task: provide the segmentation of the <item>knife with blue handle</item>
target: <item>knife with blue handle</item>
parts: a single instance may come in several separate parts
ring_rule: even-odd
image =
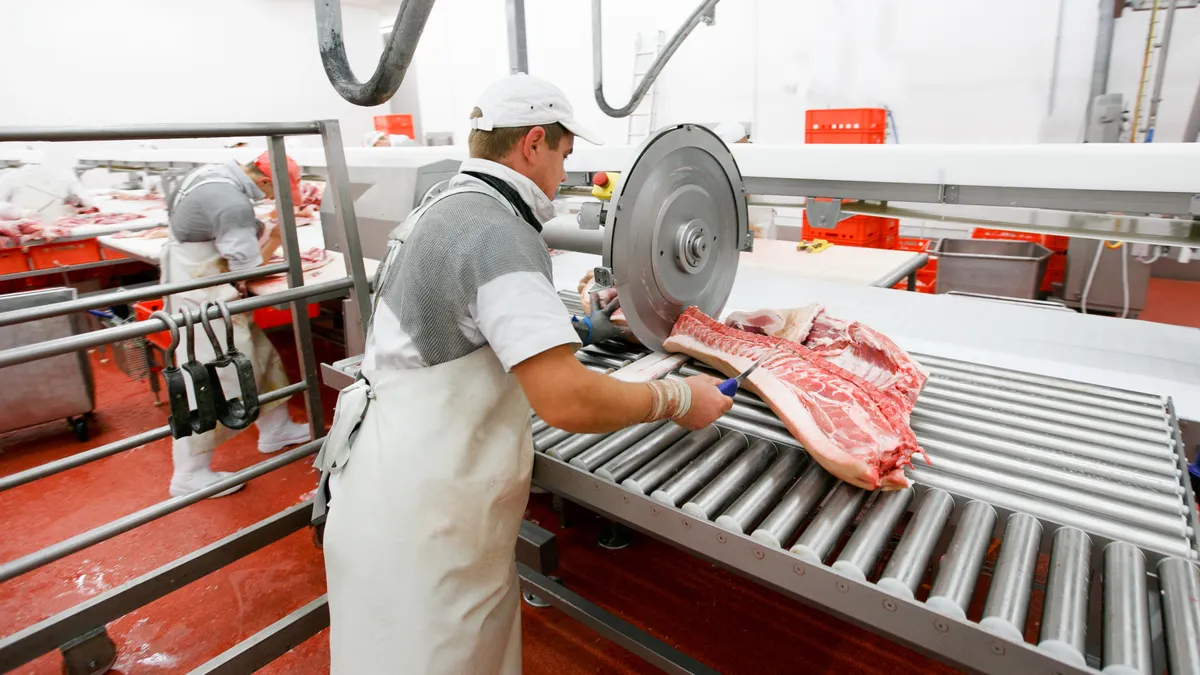
[[[776,344],[748,368],[736,376],[728,379],[720,383],[717,387],[720,392],[732,398],[746,378],[772,355],[779,347],[783,341],[782,337]]]

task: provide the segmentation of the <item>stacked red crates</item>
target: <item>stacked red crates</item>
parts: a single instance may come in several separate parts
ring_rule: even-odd
[[[806,211],[803,216],[802,237],[805,240],[823,239],[837,245],[874,248],[895,249],[899,239],[899,220],[894,218],[886,218],[864,215],[852,216],[840,222],[833,228],[814,227],[809,222]]]
[[[806,111],[805,143],[818,144],[881,144],[885,142],[887,119],[886,108],[856,108],[852,109],[823,109]],[[862,215],[853,216],[838,223],[834,228],[828,229],[812,227],[805,213],[801,238],[806,240],[822,239],[838,245],[890,249],[896,248],[899,238],[899,219]]]
[[[917,279],[916,290],[919,292],[933,294],[936,290],[936,284],[938,260],[936,256],[930,255],[929,260],[925,266],[917,271]],[[920,238],[914,238],[900,237],[895,248],[900,250],[924,253],[929,253],[933,246],[932,240]],[[896,284],[893,288],[907,290],[907,278]]]
[[[977,228],[973,231],[972,238],[981,239],[1030,241],[1040,244],[1051,250],[1053,254],[1048,261],[1040,290],[1045,293],[1052,293],[1055,284],[1063,284],[1065,280],[1066,263],[1069,238],[1062,236],[984,228]]]

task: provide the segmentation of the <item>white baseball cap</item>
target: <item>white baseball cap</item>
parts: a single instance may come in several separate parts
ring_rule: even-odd
[[[599,137],[578,123],[573,116],[573,109],[563,92],[548,81],[527,74],[519,73],[504,78],[489,86],[479,97],[476,109],[482,114],[471,119],[471,128],[486,131],[501,128],[534,126],[559,123],[574,135],[596,145],[603,145]]]

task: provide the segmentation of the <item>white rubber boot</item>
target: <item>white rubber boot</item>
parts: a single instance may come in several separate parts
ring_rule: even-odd
[[[189,438],[174,439],[172,447],[173,473],[168,493],[173,497],[178,497],[193,493],[231,475],[231,472],[215,472],[210,469],[213,452],[197,455],[190,454]],[[244,483],[217,494],[213,498],[230,495],[244,487]]]
[[[287,405],[279,405],[259,415],[256,425],[259,432],[258,449],[260,453],[267,454],[277,452],[291,446],[307,442],[312,439],[308,425],[294,422],[290,418]]]

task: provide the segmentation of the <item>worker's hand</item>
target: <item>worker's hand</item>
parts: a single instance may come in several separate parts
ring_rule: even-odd
[[[686,384],[690,387],[692,397],[691,406],[686,414],[675,422],[689,431],[701,429],[713,423],[732,407],[733,399],[721,393],[716,387],[722,381],[708,375],[696,375],[685,379]]]
[[[271,258],[281,245],[281,228],[278,226],[270,225],[267,230],[262,248],[262,256],[265,264],[267,264]]]
[[[583,346],[599,343],[624,337],[630,332],[627,328],[613,324],[611,319],[612,315],[620,306],[619,299],[614,299],[608,306],[598,309],[585,318],[573,317],[572,324],[580,338]]]

